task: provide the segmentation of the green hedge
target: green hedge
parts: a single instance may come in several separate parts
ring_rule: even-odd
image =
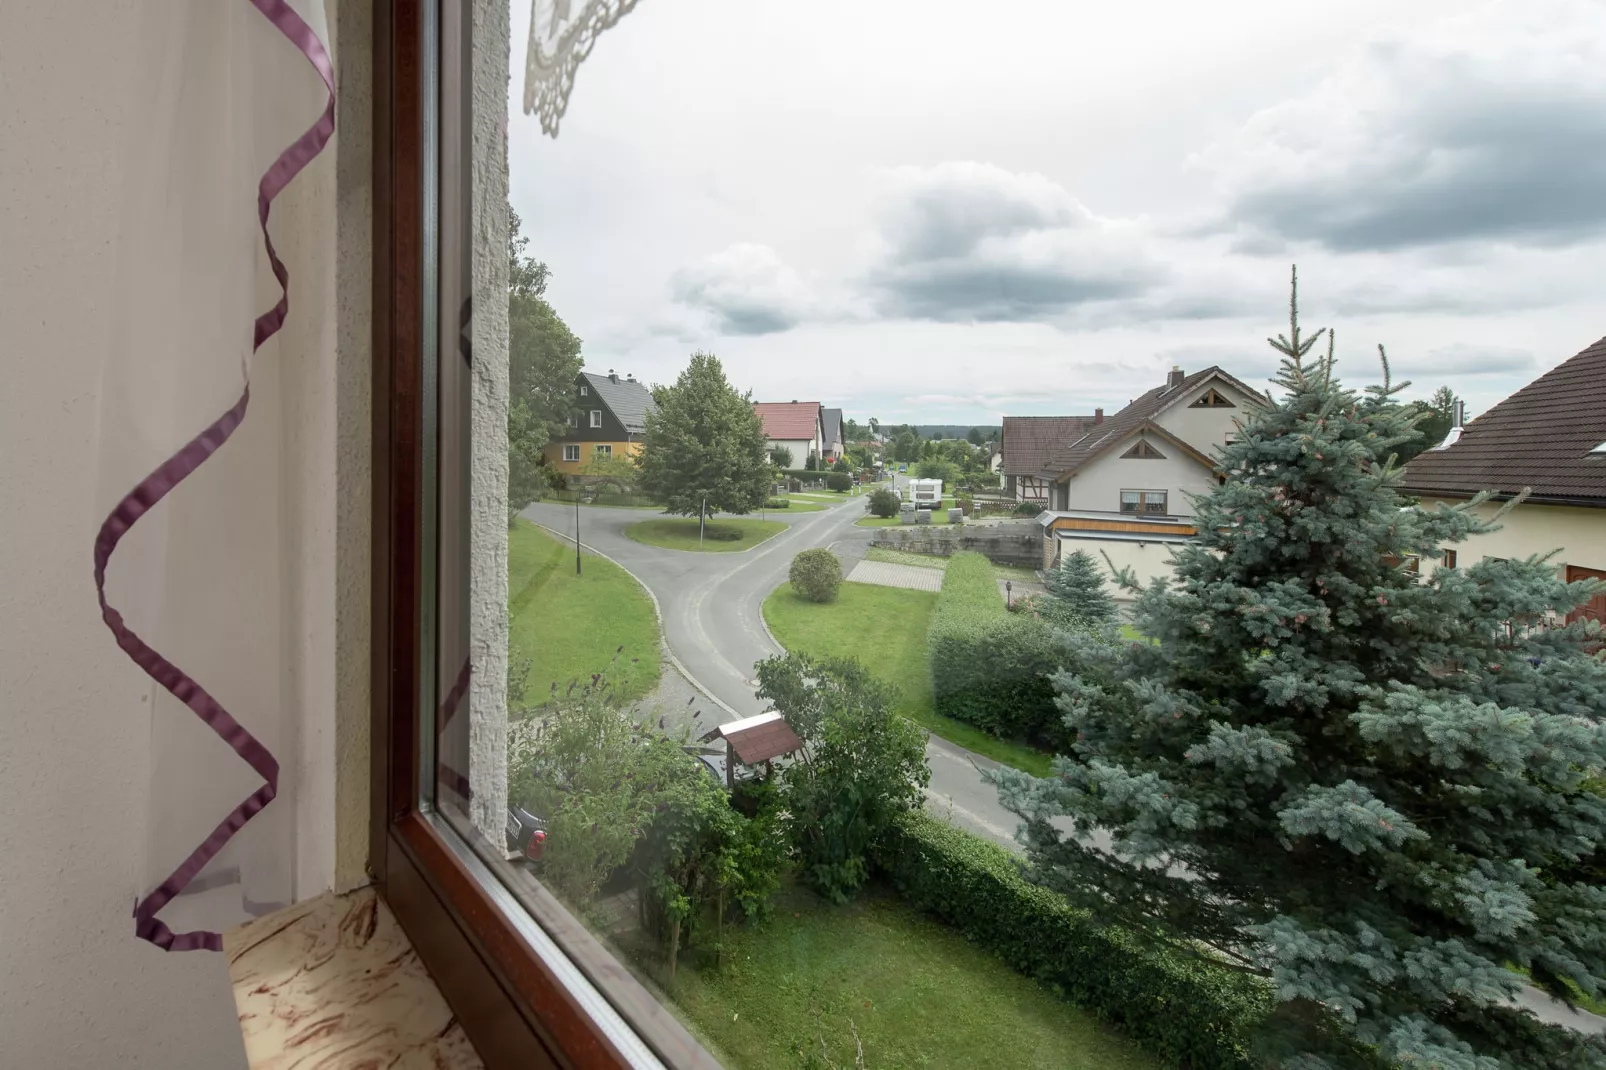
[[[765,508],[770,510],[785,509],[790,507],[791,501],[787,499],[768,499],[765,504]]]
[[[980,553],[960,552],[950,557],[930,626],[928,643],[936,711],[1006,739],[1027,740],[1050,748],[1064,744],[1066,732],[1048,676],[1058,670],[1058,647],[1049,624],[1035,617],[1008,613],[990,562]]]
[[[1098,925],[1057,893],[1024,880],[1017,858],[1003,848],[917,811],[901,816],[875,846],[870,860],[911,906],[934,916],[1075,1005],[1092,1010],[1165,1060],[1195,1070],[1242,1070],[1251,1066],[1249,1038],[1273,1006],[1270,987],[1234,971],[1160,948],[1141,946],[1129,933]]]

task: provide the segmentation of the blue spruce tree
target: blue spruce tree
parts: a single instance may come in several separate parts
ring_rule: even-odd
[[[1606,991],[1606,800],[1597,793],[1606,761],[1606,661],[1591,653],[1599,625],[1559,623],[1595,586],[1564,583],[1544,558],[1415,571],[1407,560],[1442,561],[1444,548],[1491,527],[1466,507],[1427,510],[1399,497],[1395,450],[1414,440],[1417,416],[1396,403],[1384,357],[1382,385],[1356,394],[1337,381],[1330,333],[1325,356],[1299,331],[1296,282],[1288,335],[1271,342],[1282,357],[1276,398],[1249,419],[1219,459],[1226,481],[1194,504],[1199,536],[1178,552],[1175,583],[1156,582],[1137,597],[1136,624],[1152,643],[1131,643],[1112,658],[1107,636],[1072,632],[1055,686],[1075,745],[1045,781],[1008,770],[997,778],[1004,803],[1021,816],[1033,876],[1135,934],[1266,978],[1275,1006],[1254,1046],[1264,1065],[1306,1068],[1379,1065],[1480,1070],[1606,1067],[1603,1038],[1543,1025],[1511,1002],[1524,978],[1558,997]],[[1069,815],[1079,835],[1061,835],[1049,819]],[[1113,836],[1113,852],[1090,846],[1097,830]]]

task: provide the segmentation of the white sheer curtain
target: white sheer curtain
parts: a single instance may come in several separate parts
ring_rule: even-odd
[[[130,875],[130,907],[163,886],[179,893],[156,916],[176,934],[215,932],[319,890],[329,880],[296,816],[310,777],[303,733],[332,693],[333,491],[334,216],[333,115],[323,0],[165,0],[144,6],[145,35],[129,45],[141,52],[143,121],[127,148],[121,229],[115,240],[120,297],[102,371],[98,505],[110,519],[98,552],[165,482],[152,476],[209,426],[213,445],[227,428],[214,423],[240,404],[249,374],[249,403],[233,435],[127,529],[106,567],[106,601],[137,636],[177,670],[164,670],[109,622],[108,636],[169,686],[151,682],[148,832],[143,871]],[[288,276],[288,310],[281,327],[252,354],[259,321],[281,298],[259,222],[259,185],[270,194],[308,157],[311,161],[272,199],[268,230]],[[225,838],[218,826],[264,786],[269,760],[279,765],[277,794],[194,873],[173,875],[202,844]],[[227,742],[197,714],[210,708],[188,682],[203,688],[241,729]],[[205,935],[171,940],[147,919],[140,935],[174,949],[213,946]],[[106,835],[118,835],[117,814],[106,814]],[[94,785],[85,785],[84,806],[95,806]],[[254,751],[244,733],[272,757]]]

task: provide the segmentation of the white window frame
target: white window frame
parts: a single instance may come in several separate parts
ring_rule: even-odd
[[[602,427],[602,410],[590,410],[589,415],[589,427],[593,429],[597,429]]]
[[[1169,516],[1169,491],[1165,489],[1147,488],[1123,488],[1119,493],[1119,510],[1123,515],[1144,516]],[[1159,495],[1161,508],[1157,511],[1147,507],[1151,504],[1150,498],[1154,495]],[[1133,508],[1128,508],[1127,495],[1138,495]]]
[[[582,398],[588,396],[588,386],[582,383],[579,387],[579,393]]]
[[[612,444],[601,443],[594,446],[593,454],[596,456],[601,456],[612,457]]]
[[[578,462],[580,459],[580,448],[579,444],[564,444],[562,447],[562,460],[566,462]]]

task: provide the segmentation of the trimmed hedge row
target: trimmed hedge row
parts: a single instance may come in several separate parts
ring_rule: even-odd
[[[1234,971],[1159,948],[1141,946],[1129,933],[1097,924],[1055,892],[1025,881],[1016,858],[1003,848],[917,811],[902,815],[875,845],[870,860],[911,906],[929,914],[1001,957],[1011,968],[1042,983],[1072,1004],[1091,1010],[1167,1061],[1196,1070],[1244,1070],[1252,1066],[1249,1039],[1273,1007],[1270,987]]]
[[[928,633],[935,711],[1009,740],[1024,739],[1050,748],[1064,744],[1066,734],[1048,676],[1059,669],[1058,647],[1049,624],[1029,615],[1008,613],[990,562],[982,554],[966,551],[950,556]]]

